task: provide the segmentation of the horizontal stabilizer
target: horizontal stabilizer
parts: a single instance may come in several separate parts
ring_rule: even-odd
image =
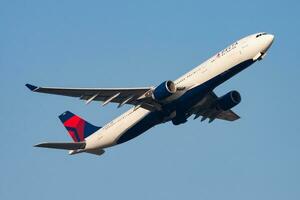
[[[106,152],[102,149],[97,149],[93,150],[89,150],[85,152],[88,153],[89,153],[100,156],[101,155],[105,153]]]
[[[78,142],[72,143],[74,142],[69,143],[59,142],[54,142],[50,143],[41,143],[34,146],[35,147],[52,148],[56,149],[73,150],[84,149],[86,145],[86,143],[84,142]]]
[[[88,153],[100,156],[100,155],[104,154],[105,151],[102,149],[87,150],[83,150],[79,149],[80,150],[71,150],[69,151],[69,155],[72,155],[80,153]]]

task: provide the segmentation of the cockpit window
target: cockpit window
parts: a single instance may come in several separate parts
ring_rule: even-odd
[[[257,34],[256,37],[257,38],[263,35],[264,35],[268,34],[264,32],[264,33]]]

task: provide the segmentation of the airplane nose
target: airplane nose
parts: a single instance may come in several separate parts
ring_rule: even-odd
[[[266,34],[264,38],[265,38],[264,41],[264,45],[263,50],[264,48],[263,52],[266,53],[266,52],[271,46],[274,40],[274,35],[270,34]]]
[[[273,42],[274,40],[274,35],[270,34],[267,35],[268,38],[267,39],[270,46]]]
[[[274,35],[270,34],[266,35],[270,38],[268,38],[270,42],[271,43],[272,43],[274,39]]]

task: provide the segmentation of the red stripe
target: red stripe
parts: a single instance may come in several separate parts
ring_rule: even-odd
[[[64,122],[64,126],[66,126],[71,127],[76,129],[79,137],[81,142],[82,141],[84,140],[84,133],[85,121],[80,118],[79,117],[75,115],[76,116],[71,117],[71,118]],[[77,140],[75,136],[75,133],[70,131],[69,133],[74,140],[75,141]]]

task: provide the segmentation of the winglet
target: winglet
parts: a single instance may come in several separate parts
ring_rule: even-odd
[[[32,91],[34,91],[38,89],[38,87],[30,84],[26,84],[25,86]]]

